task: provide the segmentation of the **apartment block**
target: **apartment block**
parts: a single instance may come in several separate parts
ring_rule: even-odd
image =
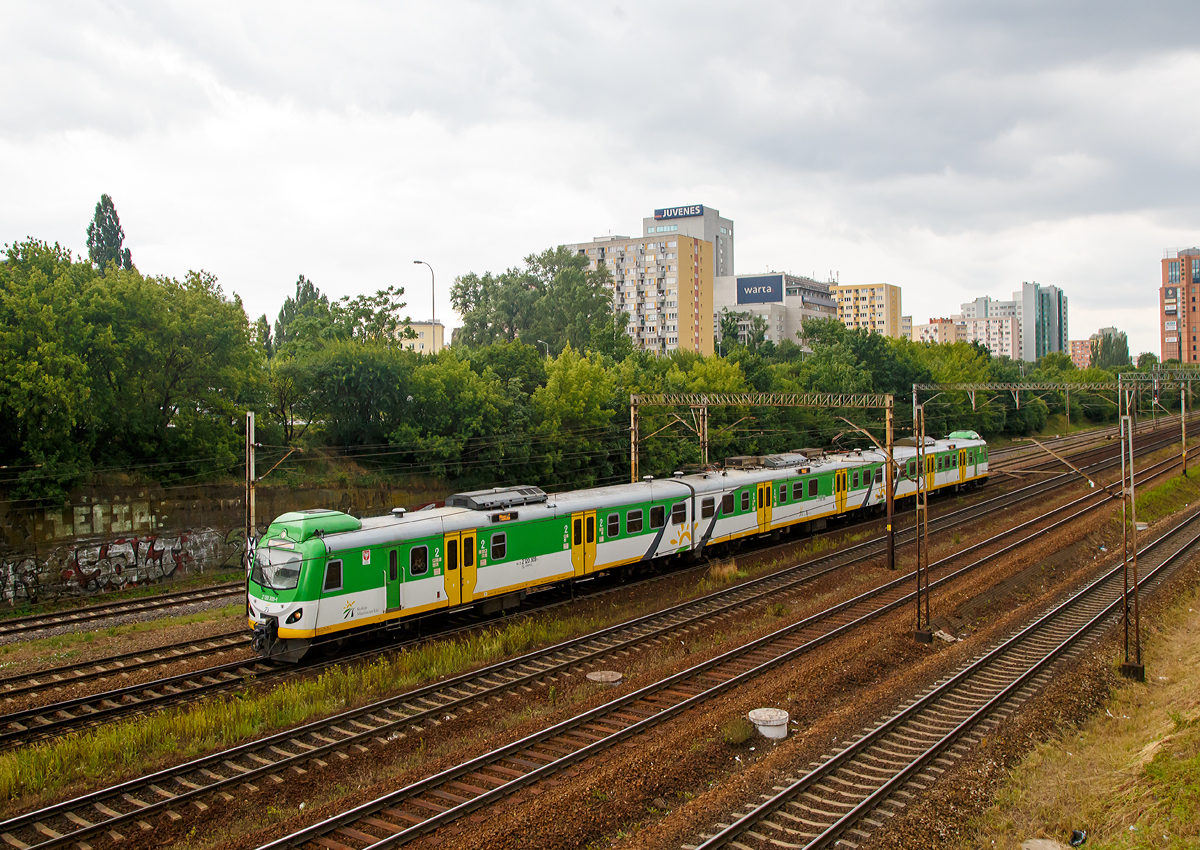
[[[1015,319],[1017,323],[1017,339],[1011,345],[1012,354],[1006,356],[1032,363],[1053,351],[1068,352],[1070,343],[1068,333],[1068,297],[1057,287],[1031,282],[1024,282],[1021,289],[1014,292],[1012,301],[1002,301],[986,296],[962,304],[962,315],[965,322],[975,319]],[[971,336],[969,328],[967,341],[984,340]],[[993,354],[1002,353],[988,345]]]
[[[837,306],[830,291],[831,285],[808,277],[779,272],[757,275],[734,275],[718,276],[714,281],[714,328],[720,329],[720,313],[725,310],[741,313],[744,317],[739,324],[739,342],[744,344],[752,324],[752,317],[760,317],[767,323],[766,340],[776,342],[789,340],[803,346],[800,335],[804,318],[836,318]]]
[[[1197,313],[1197,290],[1200,285],[1200,248],[1193,247],[1176,251],[1166,251],[1161,263],[1160,308],[1160,352],[1162,361],[1173,359],[1188,363],[1200,362],[1197,338],[1200,333],[1200,320]]]
[[[399,328],[402,347],[407,349],[430,354],[440,352],[444,346],[444,327],[441,322],[416,322]],[[417,335],[414,339],[404,339],[403,334],[410,329]]]
[[[938,344],[959,342],[959,327],[954,317],[949,318],[931,318],[927,324],[913,326],[910,339],[917,342],[928,342]]]
[[[597,237],[589,243],[575,243],[567,247],[586,257],[592,270],[604,262],[614,279],[613,306],[628,315],[627,331],[636,349],[660,353],[681,349],[711,355],[713,348],[713,243],[693,235],[685,235],[676,230],[645,237],[609,236]]]
[[[986,347],[993,355],[1007,357],[1015,360],[1020,358],[1020,324],[1016,315],[975,318],[962,317],[959,332],[959,339],[969,343],[978,342]]]
[[[898,339],[902,335],[901,308],[901,290],[899,286],[883,283],[857,285],[831,285],[831,291],[838,305],[838,316],[848,328],[862,328]]]
[[[1091,363],[1091,353],[1092,339],[1084,340],[1070,340],[1070,356],[1073,363],[1077,369],[1086,369],[1090,367]]]
[[[913,320],[912,316],[901,316],[901,337],[906,339],[913,340]]]

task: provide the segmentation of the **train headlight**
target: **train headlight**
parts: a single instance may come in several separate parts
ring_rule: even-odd
[[[285,624],[289,625],[297,622],[301,619],[303,612],[303,608],[298,608],[287,617]]]

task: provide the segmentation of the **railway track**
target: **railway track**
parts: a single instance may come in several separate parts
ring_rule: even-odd
[[[504,701],[516,692],[559,676],[572,674],[616,653],[628,652],[697,627],[700,623],[726,617],[808,583],[817,571],[838,569],[834,561],[849,559],[842,553],[788,573],[768,576],[721,593],[512,660],[240,746],[1,822],[0,837],[11,846],[62,847],[82,842],[98,834],[151,828],[150,820],[200,799],[256,787],[253,783],[282,782],[286,772],[303,771],[404,736],[466,708]],[[596,736],[587,728],[604,729],[616,719],[623,724],[633,717],[659,721],[660,702],[694,689],[694,684],[676,685],[673,679],[649,688],[646,705],[615,709],[607,718],[577,717],[567,739],[579,744]],[[799,629],[815,627],[824,619],[828,640],[860,619],[850,609],[882,593],[896,597],[882,606],[874,617],[903,603],[907,596],[900,587],[912,576],[899,579],[790,628],[799,637]],[[753,646],[731,661],[733,670],[753,664],[753,653],[770,651]],[[540,761],[562,744],[538,747]],[[1154,465],[1160,472],[1173,467],[1173,459]],[[882,547],[876,543],[854,547],[862,552],[873,545],[876,556]],[[1080,501],[1100,502],[1093,493]],[[935,587],[953,578],[938,577]],[[933,570],[945,569],[942,561]]]
[[[300,675],[312,675],[337,664],[347,664],[376,657],[381,649],[375,646],[362,652],[298,667],[278,666],[251,659],[242,659],[135,685],[129,685],[95,694],[27,708],[0,716],[0,748],[9,748],[62,735],[135,714],[142,714],[236,690],[251,682],[259,683]],[[770,576],[747,585],[748,599],[734,603],[742,607],[786,587],[809,582],[834,570],[878,556],[883,550],[883,542],[874,540],[846,548],[833,555],[807,563],[800,571],[779,573],[779,588]],[[1072,475],[1062,475],[967,507],[932,520],[935,533],[972,521],[1001,507],[1010,508],[1019,502],[1035,499],[1071,480]],[[481,622],[466,615],[462,623],[451,622],[436,636],[442,638],[477,627]],[[561,591],[556,594],[547,591],[546,603],[524,613],[535,613],[568,601]],[[1168,439],[1142,445],[1138,453],[1150,453],[1172,442]],[[897,543],[898,547],[912,540],[912,529],[899,529]],[[1087,468],[1093,475],[1117,462],[1111,458]],[[416,643],[417,638],[390,645],[392,651]],[[1156,468],[1168,467],[1173,461],[1159,463]]]
[[[0,639],[56,627],[73,626],[124,615],[160,611],[189,604],[244,597],[245,587],[242,581],[212,585],[207,587],[118,600],[75,608],[57,612],[0,619]]]
[[[737,648],[517,741],[265,845],[263,850],[304,847],[354,850],[363,847],[394,847],[430,833],[470,813],[508,798],[522,789],[559,773],[618,743],[702,705],[724,693],[912,601],[913,595],[904,588],[913,580],[908,575]],[[1097,501],[1048,526],[1039,527],[1020,540],[963,567],[952,569],[948,562],[961,558],[961,554],[932,565],[932,588],[941,587],[1020,546],[1060,529],[1101,504]],[[555,671],[544,670],[534,674],[544,677]],[[439,712],[452,710],[444,705]]]
[[[925,789],[985,734],[1051,681],[1059,664],[1075,657],[1121,620],[1123,607],[1123,565],[1119,565],[888,717],[836,754],[826,755],[800,779],[791,779],[765,802],[748,805],[732,823],[720,824],[697,845],[685,845],[686,850],[715,850],[722,847],[753,848],[856,846]],[[1187,519],[1139,552],[1140,591],[1147,594],[1163,583],[1200,541],[1200,517],[1195,509]]]

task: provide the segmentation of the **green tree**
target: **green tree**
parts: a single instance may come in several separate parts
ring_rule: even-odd
[[[731,311],[727,308],[722,308],[718,318],[719,333],[718,337],[724,349],[731,349],[740,344],[739,324],[746,314],[741,312]]]
[[[132,269],[131,254],[130,249],[122,247],[125,235],[114,204],[110,196],[102,193],[100,200],[96,205],[93,219],[87,228],[87,244],[89,258],[94,265],[103,272],[111,263],[122,269]]]
[[[1091,365],[1096,368],[1108,370],[1128,366],[1132,363],[1129,353],[1127,336],[1123,331],[1116,334],[1099,334],[1091,343]]]
[[[294,349],[303,341],[308,343],[306,347],[311,348],[314,341],[324,335],[332,322],[329,300],[312,281],[301,274],[297,280],[295,296],[287,298],[281,308],[275,323],[275,346],[280,350],[289,345]]]

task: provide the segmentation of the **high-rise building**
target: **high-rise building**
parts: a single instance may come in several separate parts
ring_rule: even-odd
[[[1023,282],[1021,290],[1014,292],[1012,301],[1000,301],[987,296],[962,304],[962,315],[968,326],[967,341],[974,341],[979,338],[972,335],[970,319],[1016,318],[1019,340],[1012,345],[1013,358],[1033,363],[1052,351],[1069,352],[1068,319],[1068,298],[1058,287],[1043,285],[1036,282]]]
[[[1197,350],[1197,337],[1200,333],[1200,314],[1196,313],[1197,301],[1197,290],[1200,285],[1200,248],[1195,247],[1176,251],[1166,251],[1161,262],[1160,317],[1161,361],[1174,359],[1189,363],[1200,362],[1200,354]]]
[[[902,334],[901,311],[901,290],[899,286],[883,283],[874,284],[850,285],[834,284],[830,288],[838,304],[838,316],[848,328],[862,328],[898,339]]]
[[[901,337],[911,340],[913,339],[913,320],[912,316],[901,316]]]
[[[1091,351],[1092,339],[1085,340],[1070,340],[1070,355],[1073,363],[1077,369],[1086,369],[1090,367],[1091,363]]]
[[[799,336],[804,318],[837,318],[837,308],[828,284],[807,277],[777,272],[767,274],[718,276],[714,281],[714,328],[720,331],[720,314],[725,310],[743,314],[739,327],[738,340],[744,344],[752,326],[753,318],[758,317],[767,323],[765,339],[774,342],[789,340],[803,346],[803,342]]]
[[[959,340],[971,343],[977,342],[985,346],[993,355],[1013,359],[1020,359],[1019,354],[1020,339],[1019,322],[1015,315],[977,318],[961,317],[959,329]]]
[[[713,348],[713,299],[714,251],[720,248],[731,268],[733,252],[733,222],[718,215],[716,210],[697,205],[656,210],[655,217],[644,219],[645,237],[611,236],[595,237],[591,242],[570,244],[566,247],[586,257],[592,270],[603,262],[613,276],[613,307],[628,314],[627,330],[635,349],[661,353],[682,349],[711,355]],[[703,236],[726,240],[719,246]]]

